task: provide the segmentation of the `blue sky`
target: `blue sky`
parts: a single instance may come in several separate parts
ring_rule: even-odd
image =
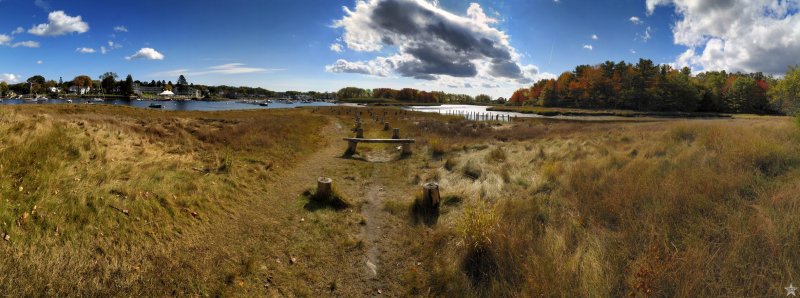
[[[299,90],[334,91],[344,86],[414,88],[473,94],[485,93],[507,97],[515,88],[529,85],[529,80],[555,75],[581,64],[594,64],[609,60],[637,61],[641,56],[659,63],[672,63],[689,66],[696,70],[716,68],[751,70],[753,63],[720,57],[729,63],[715,63],[710,41],[718,39],[728,46],[735,42],[735,32],[723,32],[698,22],[704,12],[689,0],[607,0],[600,1],[554,0],[496,0],[476,1],[479,13],[468,13],[473,1],[440,0],[430,6],[424,5],[430,0],[368,0],[359,11],[354,0],[275,0],[183,1],[0,0],[0,80],[23,80],[38,73],[49,79],[70,79],[81,73],[95,78],[109,70],[123,76],[130,73],[138,80],[175,80],[181,72],[193,83],[258,86],[274,90]],[[478,70],[476,76],[457,74],[444,66],[410,62],[420,50],[420,39],[426,36],[390,36],[394,43],[362,44],[354,39],[348,40],[345,35],[364,36],[387,34],[392,28],[374,29],[373,9],[392,1],[407,2],[415,8],[453,14],[459,18],[441,17],[468,27],[466,33],[482,32],[484,24],[495,31],[486,34],[503,53],[505,70],[515,73],[496,78],[501,66],[486,62],[491,71]],[[51,31],[60,25],[51,23],[50,31],[37,30],[36,25],[56,22],[67,17],[66,32]],[[701,36],[701,42],[678,41],[676,35],[686,32]],[[790,7],[782,14],[773,17],[795,22],[796,7]],[[498,57],[488,56],[455,57],[464,61],[490,60]],[[771,1],[765,0],[751,1],[737,0],[735,5]],[[370,47],[377,44],[381,49],[359,50],[359,45]],[[793,44],[767,53],[790,51]],[[797,30],[788,25],[788,34],[793,37]],[[341,52],[330,50],[333,44],[340,46]],[[64,12],[53,20],[53,12]],[[639,17],[639,23],[632,22],[630,17]],[[434,47],[448,47],[447,41]],[[337,23],[352,15],[352,20]],[[770,25],[755,23],[750,26]]]

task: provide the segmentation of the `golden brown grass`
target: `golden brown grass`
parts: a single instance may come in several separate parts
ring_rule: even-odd
[[[203,231],[230,216],[230,211],[258,199],[258,185],[273,179],[275,171],[290,166],[300,157],[311,152],[319,139],[315,130],[324,125],[324,119],[303,113],[270,112],[178,113],[100,106],[5,107],[0,111],[0,212],[1,232],[9,236],[9,241],[0,242],[0,250],[6,256],[0,260],[0,287],[6,295],[120,295],[201,293],[219,288],[224,281],[205,274],[204,264],[180,264],[204,252],[187,250],[179,244],[193,238],[203,239]],[[215,274],[223,274],[228,265],[219,265]],[[243,260],[244,272],[252,271]]]
[[[796,220],[800,205],[800,129],[788,118],[756,117],[741,119],[652,122],[577,122],[528,119],[512,123],[479,123],[451,117],[376,108],[371,111],[401,130],[401,137],[417,139],[412,156],[401,156],[395,145],[359,145],[359,158],[339,158],[346,144],[322,144],[336,133],[318,131],[328,119],[338,121],[344,132],[352,123],[353,112],[361,111],[367,137],[386,138],[391,135],[362,108],[328,108],[312,114],[309,110],[208,113],[159,112],[126,108],[71,106],[27,106],[0,108],[0,228],[12,238],[1,242],[0,288],[10,295],[161,296],[263,296],[369,296],[378,291],[395,296],[746,296],[783,295],[783,288],[800,276],[800,221]],[[309,210],[301,195],[319,174],[332,177],[350,208]],[[412,211],[421,182],[438,181],[444,199],[439,213],[430,224],[415,224]],[[364,255],[377,244],[379,275],[372,279],[363,273]],[[325,151],[304,162],[305,156],[317,150]]]
[[[786,118],[757,117],[748,119],[675,121],[647,123],[586,123],[528,120],[506,125],[468,122],[452,118],[410,114],[403,131],[418,139],[433,139],[438,148],[443,143],[454,145],[439,158],[430,160],[421,157],[423,177],[435,177],[444,192],[465,198],[465,204],[444,211],[428,237],[406,248],[429,264],[430,273],[413,271],[401,277],[410,293],[455,296],[527,296],[540,295],[600,296],[647,295],[670,296],[742,296],[782,294],[782,289],[800,275],[796,222],[800,169],[800,130]],[[409,239],[419,239],[421,226],[408,231]]]

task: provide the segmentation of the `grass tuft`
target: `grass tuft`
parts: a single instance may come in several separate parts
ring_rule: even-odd
[[[507,157],[507,155],[505,151],[502,147],[497,147],[491,151],[487,157],[488,162],[505,162]]]
[[[463,174],[468,178],[473,180],[477,180],[481,178],[483,171],[479,163],[471,159],[466,162],[462,169]]]
[[[800,126],[800,113],[798,113],[795,117],[795,123],[799,128]]]
[[[431,155],[434,157],[439,157],[447,153],[447,147],[445,143],[439,138],[434,137],[429,139],[428,140],[428,146],[430,149]]]
[[[457,161],[453,158],[449,158],[445,161],[444,166],[444,168],[448,171],[453,171],[457,165]]]

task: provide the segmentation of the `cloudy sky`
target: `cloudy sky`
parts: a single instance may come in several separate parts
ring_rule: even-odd
[[[800,64],[800,5],[797,0],[499,0],[470,1],[436,0],[230,0],[223,2],[206,0],[140,1],[46,0],[0,0],[0,80],[16,82],[37,74],[56,80],[86,74],[94,78],[109,70],[141,80],[175,80],[180,73],[194,83],[258,86],[274,90],[301,90],[334,91],[344,86],[414,88],[473,94],[486,93],[495,96],[509,96],[514,89],[528,85],[534,80],[556,75],[579,64],[594,64],[609,60],[636,61],[640,58],[703,70],[756,71],[781,74],[789,64]]]

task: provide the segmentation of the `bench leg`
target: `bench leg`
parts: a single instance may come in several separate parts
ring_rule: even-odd
[[[349,141],[348,144],[348,148],[346,152],[345,151],[345,155],[351,155],[355,154],[357,146],[357,142],[353,141]]]
[[[412,153],[411,148],[411,144],[409,143],[406,143],[402,144],[402,154],[407,155]]]

